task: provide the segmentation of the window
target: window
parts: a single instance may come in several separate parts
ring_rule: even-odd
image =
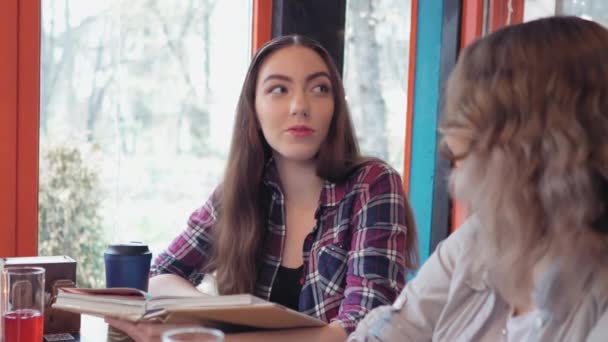
[[[573,15],[596,21],[608,27],[608,2],[604,0],[526,0],[524,7],[524,20],[527,21],[542,17],[554,15]]]
[[[103,286],[103,251],[109,242],[144,241],[155,255],[184,228],[189,214],[203,203],[221,178],[228,151],[236,102],[250,58],[251,24],[250,1],[234,0],[114,0],[91,2],[42,0],[40,132],[39,255],[66,254],[79,260],[78,281],[81,286]]]
[[[344,74],[344,81],[347,98],[362,152],[367,155],[378,157],[386,161],[403,174],[404,143],[405,139],[407,98],[408,66],[411,13],[411,2],[402,0],[380,0],[374,1],[348,0],[346,7]]]

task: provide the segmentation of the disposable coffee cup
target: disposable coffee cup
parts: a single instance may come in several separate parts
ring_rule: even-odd
[[[148,279],[152,254],[147,245],[135,242],[110,244],[104,254],[106,277],[106,288],[119,287],[127,287],[136,288],[144,291],[148,291]]]

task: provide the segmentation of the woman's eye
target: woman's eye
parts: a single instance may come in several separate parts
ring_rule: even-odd
[[[272,94],[281,94],[286,92],[287,91],[286,87],[282,86],[276,86],[269,89],[271,90],[267,91]]]
[[[313,88],[313,92],[318,93],[328,93],[330,92],[330,88],[328,85],[322,84],[320,85],[318,85]]]

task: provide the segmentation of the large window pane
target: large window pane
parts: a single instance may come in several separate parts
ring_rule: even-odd
[[[95,1],[67,0],[42,0],[42,26],[40,148],[39,254],[66,254],[78,259],[80,286],[103,285],[102,253],[106,243],[120,241],[142,241],[149,244],[155,255],[183,228],[189,214],[203,202],[222,176],[237,99],[250,57],[251,2],[246,0],[117,0]]]
[[[384,159],[396,169],[403,173],[404,141],[406,116],[409,44],[411,13],[410,0],[348,0],[346,14],[344,80],[347,97],[363,153]]]
[[[608,27],[608,1],[604,0],[526,0],[524,10],[524,20],[527,21],[542,17],[557,15],[570,15],[579,16],[587,19],[596,21]]]

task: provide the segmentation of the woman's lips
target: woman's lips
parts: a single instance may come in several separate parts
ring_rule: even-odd
[[[306,126],[300,125],[289,127],[287,131],[293,135],[297,137],[304,137],[312,135],[315,131],[311,128]]]

